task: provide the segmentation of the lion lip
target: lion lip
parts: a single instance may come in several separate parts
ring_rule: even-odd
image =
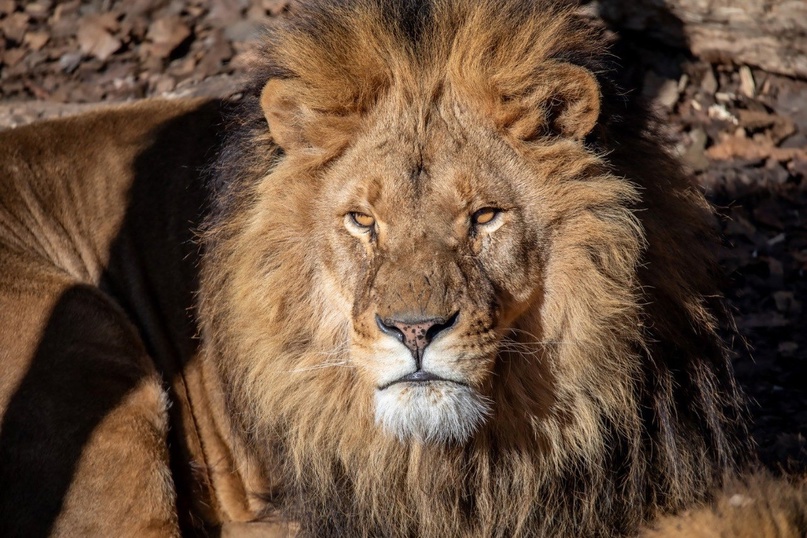
[[[404,383],[416,383],[439,382],[459,383],[456,381],[440,377],[430,372],[423,370],[416,370],[416,371],[409,373],[386,384],[379,388],[379,390],[383,390],[395,384]]]

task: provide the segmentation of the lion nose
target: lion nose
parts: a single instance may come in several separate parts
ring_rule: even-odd
[[[422,356],[424,350],[438,334],[451,328],[455,325],[459,312],[457,312],[447,318],[413,319],[409,318],[401,319],[383,319],[376,314],[377,324],[381,331],[400,340],[412,353],[418,361]]]

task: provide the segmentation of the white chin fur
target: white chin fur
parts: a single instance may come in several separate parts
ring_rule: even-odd
[[[441,443],[453,441],[462,443],[466,441],[484,421],[490,412],[489,401],[469,387],[447,382],[430,382],[425,384],[403,383],[392,385],[383,390],[376,391],[375,406],[375,418],[378,425],[402,441],[412,440]]]

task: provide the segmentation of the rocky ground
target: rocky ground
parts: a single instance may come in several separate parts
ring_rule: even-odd
[[[807,81],[773,75],[745,66],[707,64],[639,36],[614,34],[621,78],[630,95],[652,98],[668,128],[681,156],[718,211],[725,241],[719,257],[728,276],[726,294],[734,311],[741,337],[735,343],[738,354],[735,365],[739,380],[752,400],[753,430],[764,464],[774,469],[807,473],[807,232]],[[177,96],[192,95],[238,96],[239,76],[264,23],[290,9],[289,0],[64,0],[0,0],[0,127],[12,127],[41,118],[77,112],[98,104],[159,95]]]

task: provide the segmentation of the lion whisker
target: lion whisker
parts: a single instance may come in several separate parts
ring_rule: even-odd
[[[287,373],[302,373],[324,369],[328,368],[341,367],[353,367],[353,365],[347,361],[339,361],[330,363],[326,362],[308,367],[296,368],[291,370],[287,370]]]
[[[333,350],[313,351],[306,352],[306,354],[313,355],[330,356],[345,355],[350,349],[346,347],[344,348],[338,348]]]

